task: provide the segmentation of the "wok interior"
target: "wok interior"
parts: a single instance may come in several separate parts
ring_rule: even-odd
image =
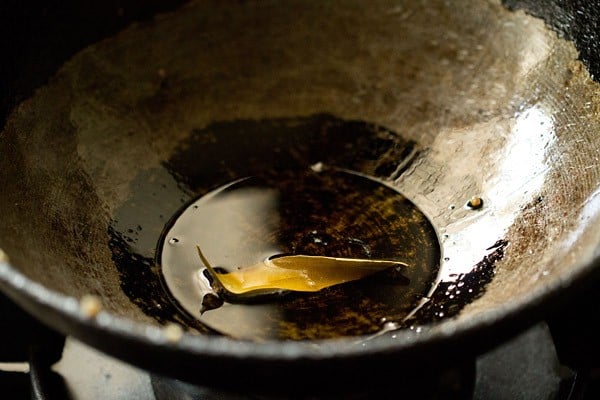
[[[456,318],[467,320],[511,302],[523,303],[571,275],[588,268],[600,238],[597,222],[599,90],[578,60],[574,46],[545,27],[543,22],[520,12],[510,12],[494,1],[469,1],[458,5],[436,0],[428,2],[344,2],[279,2],[247,3],[196,2],[149,22],[133,25],[118,35],[85,49],[65,64],[54,78],[13,112],[0,139],[1,202],[0,245],[20,272],[54,291],[78,298],[90,293],[99,295],[106,310],[137,321],[158,324],[166,322],[149,316],[142,307],[160,306],[162,289],[155,269],[148,275],[145,299],[127,297],[109,245],[109,225],[126,228],[127,215],[115,215],[124,203],[142,208],[151,220],[159,209],[177,211],[181,188],[160,183],[156,189],[173,194],[152,201],[153,192],[141,193],[139,186],[168,173],[164,164],[192,132],[221,121],[301,117],[325,113],[347,120],[362,120],[382,126],[417,144],[415,155],[398,176],[384,176],[424,212],[439,233],[447,276],[466,272],[490,253],[489,247],[501,239],[509,243],[484,294],[466,307]],[[151,256],[160,232],[144,230],[132,245]],[[474,195],[484,199],[484,207],[476,213],[463,206]]]

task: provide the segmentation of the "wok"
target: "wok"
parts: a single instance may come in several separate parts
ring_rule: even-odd
[[[472,0],[449,4],[443,1],[423,2],[195,2],[135,24],[72,55],[43,86],[36,68],[29,72],[33,80],[15,79],[7,105],[20,102],[8,115],[0,139],[0,249],[0,286],[5,294],[47,325],[140,367],[190,382],[220,387],[253,387],[259,390],[320,387],[333,381],[351,388],[446,364],[483,351],[550,313],[552,307],[598,279],[600,163],[600,91],[593,79],[599,72],[597,37],[598,14],[593,4],[511,1],[505,3]],[[168,221],[188,201],[241,175],[285,166],[299,151],[309,162],[321,162],[372,176],[401,192],[427,216],[438,236],[441,253],[437,289],[427,293],[424,322],[382,335],[296,341],[280,340],[246,341],[208,333],[202,326],[186,320],[168,298],[155,262],[157,242]],[[92,26],[76,26],[82,36],[51,57],[42,72],[59,66],[72,51],[100,38]],[[80,300],[91,294],[100,300],[103,309],[97,314],[81,308]],[[472,294],[452,302],[453,285],[466,284]],[[173,322],[186,327],[181,338],[163,327]],[[465,206],[474,195],[484,200],[480,209]],[[360,149],[346,156],[349,141]]]

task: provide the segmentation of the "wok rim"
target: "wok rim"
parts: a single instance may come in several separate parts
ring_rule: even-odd
[[[119,357],[120,351],[113,351],[98,345],[86,335],[78,334],[81,330],[69,330],[64,327],[81,327],[92,330],[97,335],[107,335],[127,340],[142,346],[150,346],[176,352],[184,352],[197,356],[215,357],[232,360],[236,359],[290,362],[303,359],[328,360],[372,357],[378,355],[397,355],[425,347],[449,345],[457,340],[468,340],[491,331],[498,333],[477,344],[476,354],[491,348],[512,335],[539,321],[553,305],[557,305],[565,298],[574,297],[575,292],[592,285],[600,276],[600,255],[595,255],[591,261],[580,266],[577,270],[562,274],[546,285],[540,285],[537,289],[518,299],[479,313],[471,318],[461,319],[454,317],[439,323],[428,325],[418,334],[408,329],[400,329],[394,337],[383,336],[371,341],[366,346],[356,345],[366,336],[355,336],[336,339],[325,339],[309,341],[267,341],[263,343],[244,341],[223,336],[195,335],[184,332],[180,340],[169,341],[160,326],[134,320],[103,310],[96,316],[91,318],[80,311],[79,300],[48,288],[27,277],[10,264],[9,258],[0,252],[0,286],[5,294],[35,317],[51,327],[127,362],[136,363],[128,358]],[[44,308],[52,310],[53,314],[41,315]],[[66,324],[54,323],[57,316],[64,320]]]

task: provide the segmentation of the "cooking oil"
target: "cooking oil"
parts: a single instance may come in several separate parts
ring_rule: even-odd
[[[371,334],[382,329],[382,321],[402,321],[426,293],[436,276],[440,255],[435,232],[423,213],[401,194],[381,181],[358,173],[321,164],[318,168],[307,168],[273,172],[242,178],[221,186],[185,205],[163,235],[159,260],[166,285],[175,302],[191,316],[217,332],[239,338],[258,340],[273,339],[312,339]],[[222,295],[223,288],[226,292],[222,302],[213,302],[215,294]],[[202,300],[210,294],[212,307]]]
[[[178,144],[171,157],[158,167],[141,171],[130,184],[130,196],[115,211],[108,230],[109,244],[123,291],[146,315],[164,325],[175,323],[192,332],[203,334],[219,334],[254,340],[332,338],[341,336],[358,335],[395,337],[393,330],[408,328],[419,334],[431,323],[455,316],[466,305],[481,295],[494,275],[494,265],[502,258],[508,242],[501,240],[491,246],[488,254],[466,274],[448,274],[448,254],[442,258],[437,235],[424,214],[390,184],[420,157],[420,146],[377,124],[320,114],[311,116],[258,120],[221,121],[193,131]],[[215,290],[215,281],[199,256],[198,246],[217,273],[228,274],[281,257],[306,256],[395,261],[407,264],[349,280],[335,280],[313,292],[288,290],[271,286],[267,292],[229,297]],[[304,286],[311,282],[307,279],[296,282]],[[443,232],[442,240],[453,240]],[[448,276],[450,281],[439,280],[440,276]]]

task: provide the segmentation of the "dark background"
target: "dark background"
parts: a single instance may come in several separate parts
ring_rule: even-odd
[[[45,84],[64,62],[78,51],[88,45],[117,32],[132,22],[149,19],[158,12],[174,9],[186,1],[182,0],[105,0],[98,1],[50,0],[42,2],[27,0],[1,0],[0,5],[0,126],[4,126],[7,115],[14,106],[31,95],[36,88]]]

